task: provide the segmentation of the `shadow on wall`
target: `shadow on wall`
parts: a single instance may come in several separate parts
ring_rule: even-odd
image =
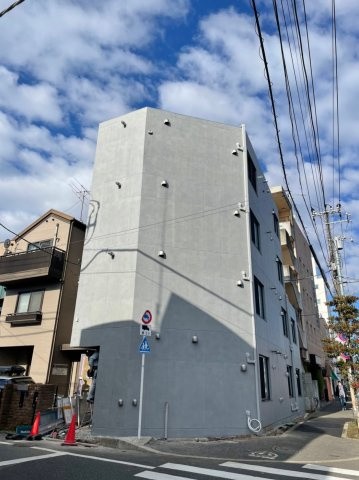
[[[252,338],[250,318],[238,312],[238,322],[229,329],[215,318],[177,295],[172,294],[162,317],[160,332],[153,332],[148,339],[151,351],[146,355],[144,383],[142,434],[160,438],[164,436],[165,420],[168,416],[168,437],[218,436],[248,433],[246,409],[257,415],[254,364],[246,361],[253,356],[253,349],[242,337]],[[132,320],[104,323],[100,326],[82,330],[81,345],[100,345],[100,355],[93,423],[93,432],[100,435],[117,436],[132,436],[137,434],[140,387],[141,357],[139,349],[142,340],[139,323]]]

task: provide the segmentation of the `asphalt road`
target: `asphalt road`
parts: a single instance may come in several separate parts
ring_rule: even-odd
[[[215,478],[234,480],[245,480],[268,479],[273,480],[297,478],[314,480],[359,479],[359,471],[344,469],[338,464],[328,467],[321,465],[309,465],[280,462],[271,463],[266,460],[258,459],[252,462],[228,461],[212,458],[198,458],[158,454],[140,450],[130,446],[122,449],[110,449],[98,446],[91,446],[63,447],[60,443],[44,440],[36,443],[23,441],[22,442],[0,441],[0,479],[12,480],[134,480],[143,478],[149,480],[209,480]]]

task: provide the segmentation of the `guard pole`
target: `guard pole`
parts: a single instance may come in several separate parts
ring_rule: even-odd
[[[145,355],[146,354],[142,353],[141,366],[141,373],[140,388],[139,409],[138,429],[138,433],[137,438],[140,439],[141,437],[142,418],[142,414],[143,394],[144,374],[145,360]]]

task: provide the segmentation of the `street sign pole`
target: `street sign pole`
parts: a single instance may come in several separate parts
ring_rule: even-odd
[[[142,417],[142,413],[143,393],[144,376],[145,358],[145,353],[142,353],[141,366],[141,371],[140,388],[139,409],[138,430],[138,434],[137,436],[139,440],[141,437]]]

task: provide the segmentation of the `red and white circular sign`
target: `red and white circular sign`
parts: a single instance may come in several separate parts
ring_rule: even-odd
[[[152,319],[152,315],[150,311],[148,310],[146,310],[143,315],[142,318],[142,323],[146,325],[150,324]]]

